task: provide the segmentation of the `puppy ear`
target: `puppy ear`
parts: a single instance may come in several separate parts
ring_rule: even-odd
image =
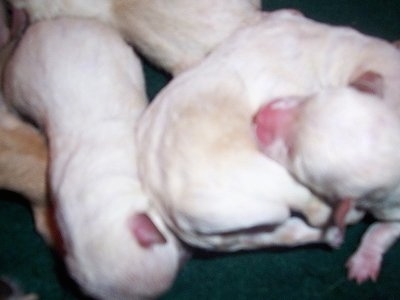
[[[261,147],[266,147],[273,143],[277,139],[281,137],[285,142],[296,120],[296,117],[305,99],[302,97],[284,97],[269,102],[260,108],[253,118],[253,122],[255,127],[255,131],[258,142]]]
[[[140,245],[145,248],[148,248],[156,244],[164,244],[167,242],[165,238],[162,234],[154,224],[147,214],[141,213],[133,216],[129,221],[129,226],[134,236]]]
[[[366,71],[360,75],[354,80],[350,83],[350,86],[362,92],[368,93],[379,97],[383,97],[384,83],[383,76],[380,74],[374,71]]]

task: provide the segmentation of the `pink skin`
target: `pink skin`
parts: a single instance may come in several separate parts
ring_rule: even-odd
[[[296,117],[296,113],[298,110],[298,105],[297,100],[289,98],[275,100],[262,107],[254,117],[255,129],[258,140],[261,145],[269,145],[278,138],[282,138],[283,140],[287,141],[290,134],[290,129]]]
[[[294,140],[293,131],[296,127],[297,118],[302,112],[302,108],[307,99],[303,98],[288,97],[269,102],[260,108],[254,118],[255,133],[261,150],[265,153],[286,166],[292,159],[293,144]],[[396,240],[400,235],[400,224],[396,223],[380,222],[372,226],[365,235],[358,249],[349,260],[346,266],[349,271],[348,275],[349,279],[354,279],[358,284],[370,279],[375,282],[379,274],[383,254]],[[384,89],[383,77],[379,74],[373,71],[366,71],[348,85],[357,90],[383,98],[384,94]],[[344,195],[338,195],[338,201],[333,213],[333,225],[338,228],[343,238],[346,222],[346,218],[353,208],[364,200],[360,197],[351,198]],[[280,140],[283,145],[278,153],[275,146]],[[339,239],[337,235],[331,235],[331,239],[334,244]],[[370,213],[374,213],[373,207]],[[320,189],[320,192],[325,192]]]
[[[166,240],[165,238],[151,220],[147,214],[141,213],[133,216],[129,223],[130,229],[132,233],[140,245],[145,248],[149,248],[154,245],[159,244],[165,244]]]
[[[344,233],[346,225],[346,217],[353,207],[353,201],[350,199],[344,199],[339,202],[339,203],[335,209],[333,215],[334,213],[334,224],[339,227],[340,231]]]
[[[376,281],[378,277],[380,270],[383,255],[394,243],[400,237],[400,223],[388,222],[386,223],[376,223],[371,226],[363,237],[360,245],[357,250],[346,263],[346,267],[348,268],[348,278],[355,281],[360,284],[368,280]]]
[[[290,155],[292,148],[293,137],[291,136],[292,130],[296,126],[297,118],[301,112],[304,102],[307,101],[306,97],[287,96],[272,101],[268,101],[266,105],[262,106],[255,115],[253,119],[257,140],[261,150],[267,152],[269,147],[278,140],[283,141],[287,149],[286,154]],[[366,71],[353,81],[350,86],[360,91],[381,96],[383,95],[383,79],[381,75],[372,71]]]
[[[361,91],[372,94],[378,95],[379,97],[383,97],[383,79],[381,75],[376,73],[372,71],[368,71],[364,73],[353,82],[352,81],[351,86]]]

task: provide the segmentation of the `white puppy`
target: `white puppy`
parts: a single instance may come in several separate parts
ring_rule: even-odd
[[[269,38],[263,34],[271,25],[276,32],[275,21],[293,15],[292,11],[275,12],[276,17],[265,16],[265,20],[256,26],[251,26],[226,41],[199,65],[175,78],[156,98],[140,120],[138,130],[138,162],[140,178],[146,191],[157,205],[158,210],[169,225],[183,240],[193,245],[216,250],[230,250],[249,249],[275,245],[286,245],[290,246],[325,241],[324,231],[309,225],[324,226],[330,214],[330,208],[317,199],[310,191],[294,181],[284,168],[258,151],[251,129],[252,117],[260,106],[274,92],[273,83],[268,81],[270,74],[279,71],[279,67],[269,70],[270,62],[266,54]],[[286,92],[286,86],[281,84],[281,92]],[[295,214],[303,215],[304,220]]]
[[[301,182],[339,206],[337,217],[342,220],[351,207],[371,213],[380,221],[369,230],[356,254],[348,261],[349,277],[361,282],[370,278],[375,280],[378,276],[382,255],[400,234],[400,190],[400,153],[398,147],[400,143],[400,53],[394,46],[384,41],[363,35],[351,29],[328,26],[299,17],[291,17],[266,28],[262,34],[264,54],[269,60],[269,77],[263,79],[271,87],[269,95],[265,99],[266,105],[261,108],[255,118],[256,134],[262,150],[270,157],[287,167]]]
[[[182,250],[176,239],[168,231],[157,214],[152,211],[148,200],[142,192],[137,176],[135,154],[134,132],[136,121],[147,104],[140,61],[115,31],[95,21],[74,19],[59,19],[59,20],[39,22],[28,29],[6,69],[5,80],[5,92],[7,100],[17,111],[31,119],[46,133],[49,145],[50,161],[49,172],[51,193],[55,203],[57,220],[64,241],[65,261],[72,275],[90,295],[103,299],[131,299],[153,297],[165,291],[171,284],[180,265]]]
[[[261,6],[261,0],[203,0],[199,1],[181,0],[150,1],[144,0],[32,0],[9,0],[15,7],[26,9],[33,21],[63,16],[92,17],[113,26],[123,33],[124,37],[149,59],[169,72],[176,74],[197,63],[213,49],[219,43],[239,28],[253,21],[260,16],[258,12]]]

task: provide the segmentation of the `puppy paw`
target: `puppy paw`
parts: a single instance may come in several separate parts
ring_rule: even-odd
[[[344,234],[342,230],[339,229],[341,228],[335,227],[329,227],[325,232],[324,240],[326,241],[328,245],[329,245],[333,248],[337,249],[338,248],[342,245],[344,238]]]
[[[382,258],[381,255],[377,254],[372,251],[362,249],[353,254],[346,264],[348,271],[348,280],[355,280],[359,284],[360,284],[368,280],[376,281],[378,277],[380,270]]]

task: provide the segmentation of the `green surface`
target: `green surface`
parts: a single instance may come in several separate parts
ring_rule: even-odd
[[[385,257],[381,274],[377,283],[367,283],[359,286],[353,282],[347,281],[344,264],[349,256],[355,249],[362,234],[367,226],[366,222],[349,228],[345,243],[341,249],[335,250],[313,246],[288,250],[268,249],[263,251],[240,253],[225,255],[198,255],[184,267],[170,292],[165,295],[163,299],[303,299],[361,299],[381,300],[400,299],[400,243],[391,248]],[[0,276],[7,276],[20,283],[24,290],[37,293],[43,299],[83,299],[67,276],[60,262],[35,233],[29,208],[16,195],[6,192],[0,192]],[[300,9],[308,17],[332,24],[350,25],[365,33],[391,40],[400,39],[400,1],[363,1],[359,0],[313,1],[276,1],[264,1],[264,9],[274,9],[289,7]],[[148,86],[148,93],[152,98],[167,81],[167,77],[146,65],[145,69]]]

